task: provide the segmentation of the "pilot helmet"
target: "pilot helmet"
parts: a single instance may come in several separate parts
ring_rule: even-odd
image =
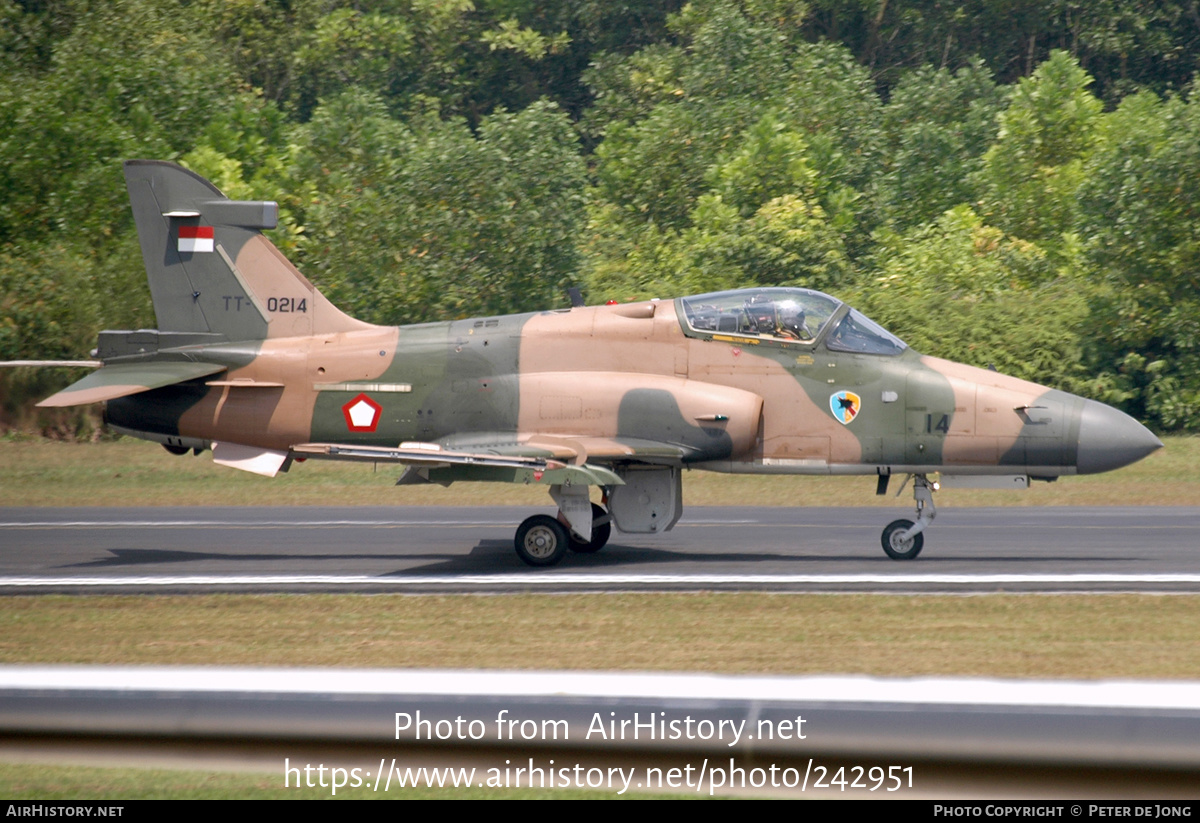
[[[793,334],[798,338],[804,339],[810,335],[805,327],[805,312],[803,306],[797,302],[789,301],[778,306],[779,322],[781,330]]]

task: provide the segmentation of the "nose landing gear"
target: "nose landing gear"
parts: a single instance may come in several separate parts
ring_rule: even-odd
[[[894,560],[910,560],[916,558],[923,548],[923,532],[936,516],[936,508],[933,501],[933,491],[937,489],[937,484],[931,483],[925,475],[914,475],[913,480],[914,486],[913,491],[917,513],[917,522],[906,519],[898,519],[889,524],[882,532],[881,541],[885,553]]]

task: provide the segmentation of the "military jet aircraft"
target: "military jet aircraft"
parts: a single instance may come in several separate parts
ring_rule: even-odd
[[[201,176],[169,162],[134,160],[123,165],[159,328],[101,332],[96,355],[104,366],[38,405],[61,406],[106,402],[106,420],[118,432],[161,443],[175,455],[211,449],[216,463],[272,476],[304,458],[390,462],[406,467],[399,484],[469,480],[543,484],[558,507],[558,516],[532,515],[516,530],[515,551],[528,565],[552,566],[568,553],[600,551],[614,528],[634,535],[669,531],[682,515],[681,472],[684,468],[734,473],[874,476],[881,495],[893,474],[912,477],[916,518],[895,520],[882,531],[882,546],[889,558],[915,559],[934,515],[934,478],[1023,488],[1031,480],[1108,471],[1136,461],[1163,445],[1137,421],[1106,405],[989,371],[921,355],[853,308],[828,295],[802,288],[756,288],[679,298],[394,327],[365,324],[338,311],[261,233],[278,223],[275,202],[231,201]]]

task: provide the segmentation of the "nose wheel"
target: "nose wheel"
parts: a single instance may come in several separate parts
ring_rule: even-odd
[[[923,548],[923,532],[936,516],[936,508],[933,502],[933,491],[937,488],[936,484],[930,482],[925,475],[914,475],[913,480],[913,493],[916,504],[917,520],[899,519],[892,522],[882,532],[881,541],[884,552],[893,560],[910,560],[916,558]]]
[[[907,536],[914,525],[913,521],[906,519],[898,519],[889,524],[883,531],[881,540],[884,551],[892,560],[907,560],[915,558],[923,548],[923,533]]]

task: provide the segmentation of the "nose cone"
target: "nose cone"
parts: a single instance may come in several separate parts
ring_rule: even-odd
[[[1107,405],[1091,400],[1085,400],[1081,413],[1078,443],[1077,469],[1079,474],[1100,473],[1120,468],[1133,463],[1162,447],[1161,441],[1137,421],[1125,414]]]

